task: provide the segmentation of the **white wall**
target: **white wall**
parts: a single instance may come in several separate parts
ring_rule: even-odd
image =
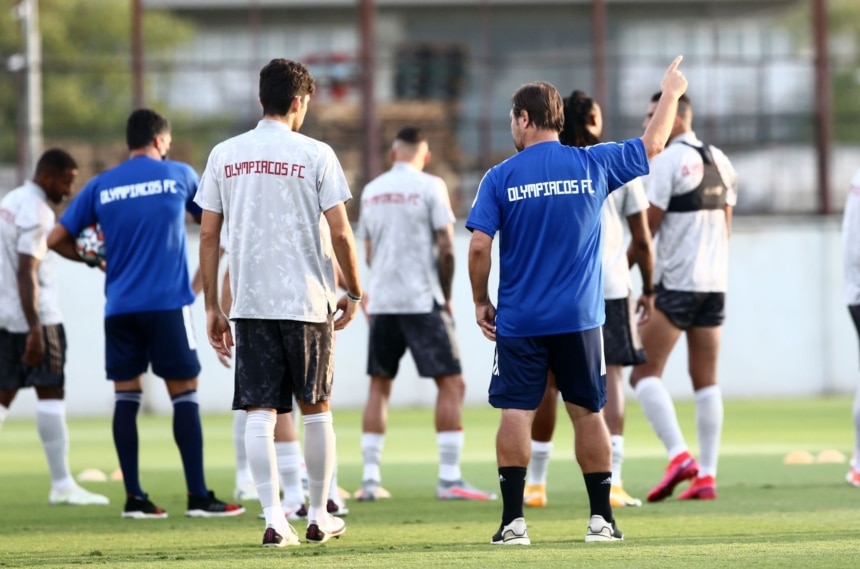
[[[806,396],[853,391],[858,383],[858,341],[842,298],[841,237],[839,219],[771,218],[737,218],[732,242],[730,287],[720,364],[720,381],[727,398]],[[60,262],[61,296],[69,342],[67,373],[67,398],[69,415],[108,415],[113,407],[112,385],[104,379],[102,318],[104,274],[76,263]],[[474,321],[466,262],[469,235],[460,222],[455,244],[458,263],[454,286],[455,316],[465,376],[468,384],[467,399],[470,404],[484,404],[494,346],[481,336]],[[361,407],[366,395],[365,355],[368,326],[361,315],[337,339],[334,400],[335,407]],[[232,372],[220,366],[206,340],[202,298],[193,305],[202,369],[199,392],[203,411],[227,412],[232,400]],[[436,389],[432,381],[418,378],[410,357],[405,357],[392,396],[393,406],[432,405]],[[673,395],[686,398],[692,394],[686,374],[686,347],[682,339],[670,360],[665,379]],[[147,377],[146,404],[151,411],[169,412],[170,402],[159,378]],[[22,390],[12,407],[11,416],[26,417],[34,414],[35,398],[32,390]],[[196,267],[197,235],[190,236],[191,264]],[[494,272],[490,290],[495,290],[497,276]]]

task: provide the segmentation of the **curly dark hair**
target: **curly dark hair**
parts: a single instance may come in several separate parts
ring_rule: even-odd
[[[314,94],[315,88],[314,79],[305,65],[299,62],[282,58],[277,58],[271,60],[260,72],[259,95],[264,115],[283,116],[288,114],[293,98]]]
[[[564,127],[560,134],[559,139],[562,144],[579,147],[597,144],[601,141],[588,129],[588,122],[595,105],[594,99],[584,92],[579,90],[574,90],[569,97],[564,99]]]

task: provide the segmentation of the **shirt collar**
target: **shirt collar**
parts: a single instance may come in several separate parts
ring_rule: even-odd
[[[32,181],[28,180],[24,184],[28,189],[28,190],[39,197],[43,201],[47,201],[47,197],[45,192],[39,185]]]

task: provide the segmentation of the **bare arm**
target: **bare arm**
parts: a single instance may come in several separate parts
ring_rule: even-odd
[[[657,235],[665,213],[664,210],[650,203],[647,213],[648,221],[648,225],[652,238]]]
[[[38,308],[39,289],[37,272],[39,264],[39,260],[29,255],[18,253],[17,283],[21,306],[29,328],[23,360],[25,364],[31,367],[36,367],[41,363],[44,353],[44,347],[42,335],[41,324]]]
[[[63,225],[58,222],[54,227],[47,239],[48,247],[67,259],[79,262],[85,262],[77,253],[75,246],[75,239]]]
[[[628,262],[631,267],[634,263],[638,266],[642,277],[643,291],[653,290],[653,279],[654,253],[653,242],[649,225],[647,212],[643,210],[627,217],[628,224],[630,229],[632,238],[628,253]]]
[[[204,211],[202,216],[201,223],[199,251],[199,268],[196,276],[199,280],[204,294],[204,304],[207,311],[214,310],[221,311],[218,294],[218,268],[221,254],[220,239],[220,234],[223,218],[221,214],[210,211]]]
[[[218,270],[221,253],[220,240],[220,232],[223,221],[222,214],[204,210],[201,221],[199,252],[199,273],[203,289],[207,323],[207,336],[211,345],[215,350],[220,362],[226,366],[232,354],[233,341],[232,334],[227,318],[220,305],[218,294]]]
[[[474,230],[470,242],[468,262],[468,268],[476,314],[476,321],[484,336],[495,342],[495,308],[489,300],[488,283],[491,265],[492,237],[478,230]]]
[[[436,243],[438,251],[438,259],[437,261],[440,283],[446,303],[451,300],[453,279],[455,266],[455,260],[453,248],[453,225],[450,224],[445,227],[436,231]]]
[[[366,263],[369,268],[371,266],[372,258],[372,248],[371,241],[368,237],[365,240],[365,253]]]
[[[653,310],[654,296],[653,270],[654,266],[654,251],[647,213],[643,210],[627,217],[628,224],[630,228],[632,237],[631,243],[628,249],[628,261],[630,265],[638,264],[642,279],[642,293],[636,303],[640,323],[647,322]]]
[[[683,74],[677,69],[684,56],[677,56],[670,65],[661,82],[661,89],[662,95],[658,102],[654,113],[641,139],[644,145],[649,160],[661,152],[669,138],[677,114],[678,98],[686,91],[687,81]]]
[[[727,236],[731,236],[732,225],[733,213],[733,207],[730,205],[725,205],[725,213],[727,229]]]
[[[337,306],[343,313],[335,322],[335,330],[343,329],[354,317],[362,295],[362,290],[359,278],[357,256],[353,233],[349,223],[344,203],[340,203],[325,211],[324,214],[329,227],[333,249],[344,278],[347,294],[339,300]]]

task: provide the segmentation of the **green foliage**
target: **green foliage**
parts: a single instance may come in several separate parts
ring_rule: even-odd
[[[833,128],[834,140],[841,142],[860,142],[860,63],[860,3],[855,0],[829,0],[827,22],[831,43],[831,59]],[[802,2],[791,12],[787,19],[788,24],[804,39],[804,43],[811,47],[813,42],[812,2]]]
[[[140,416],[141,482],[154,501],[169,511],[168,520],[121,520],[122,486],[118,481],[85,485],[112,498],[108,507],[51,507],[47,505],[49,480],[34,420],[8,420],[0,433],[0,488],[4,488],[0,524],[0,567],[63,567],[83,565],[137,568],[247,567],[316,565],[329,568],[388,567],[585,567],[630,568],[701,567],[735,569],[743,567],[794,568],[856,566],[857,490],[843,482],[847,464],[783,465],[783,454],[797,448],[815,453],[831,447],[849,453],[852,440],[850,397],[830,399],[771,401],[727,401],[719,475],[719,498],[713,502],[684,503],[671,498],[659,504],[614,511],[627,539],[613,544],[584,544],[588,506],[582,478],[573,459],[571,428],[567,422],[559,422],[549,474],[549,506],[526,511],[532,547],[500,547],[487,544],[499,521],[501,503],[447,503],[434,500],[437,455],[432,409],[396,409],[391,411],[382,468],[383,484],[394,497],[374,503],[349,502],[348,532],[339,540],[272,551],[259,547],[263,529],[258,503],[246,503],[247,513],[239,518],[209,520],[184,518],[184,485],[168,416]],[[632,495],[642,497],[662,474],[666,455],[635,402],[629,402],[626,429],[625,486]],[[466,444],[462,461],[465,478],[486,489],[497,488],[493,443],[499,411],[480,407],[465,409]],[[110,473],[117,466],[108,417],[70,420],[72,471],[94,466]],[[234,484],[231,415],[203,415],[208,485],[222,497],[228,497]],[[340,486],[354,491],[361,479],[360,412],[335,410]],[[695,440],[694,405],[679,403],[678,417],[691,442]]]
[[[39,0],[39,21],[42,38],[43,64],[43,131],[46,139],[90,138],[116,137],[121,134],[125,119],[132,105],[131,38],[131,1],[124,0]],[[191,38],[193,30],[189,23],[167,12],[145,11],[143,28],[146,60],[164,57]],[[20,96],[16,91],[20,76],[4,69],[0,74],[0,161],[10,161],[14,156],[14,134]],[[20,23],[13,19],[11,10],[0,12],[0,58],[6,61],[11,54],[23,52]]]

